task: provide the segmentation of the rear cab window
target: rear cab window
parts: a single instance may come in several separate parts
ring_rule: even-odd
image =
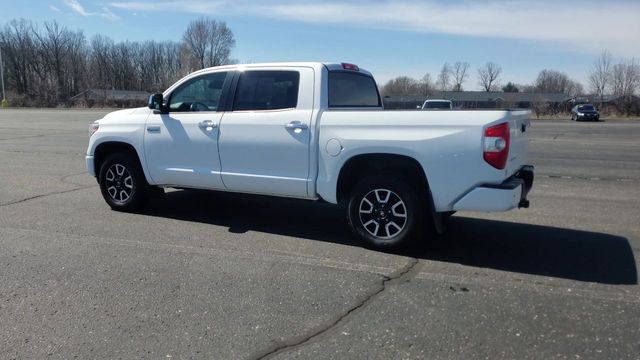
[[[382,103],[379,94],[377,86],[373,77],[365,74],[349,71],[329,71],[328,80],[328,90],[329,108],[377,108],[382,107]]]

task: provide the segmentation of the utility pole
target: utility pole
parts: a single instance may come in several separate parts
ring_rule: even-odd
[[[5,107],[6,105],[5,87],[4,84],[4,76],[2,54],[1,47],[0,50],[0,80],[2,87],[2,99],[0,103],[0,107]]]

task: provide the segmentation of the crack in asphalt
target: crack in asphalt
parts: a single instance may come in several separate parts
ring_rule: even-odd
[[[15,140],[32,138],[43,137],[47,135],[41,134],[39,135],[35,135],[21,136],[8,138],[0,139],[0,141],[4,141]]]
[[[636,178],[624,178],[593,176],[572,176],[557,174],[540,174],[536,173],[535,176],[545,178],[558,179],[575,180],[598,181],[605,181],[628,182],[639,182],[640,180]]]
[[[25,202],[31,200],[49,196],[71,192],[85,189],[96,186],[98,185],[87,185],[75,183],[67,181],[67,179],[77,175],[88,174],[84,170],[83,172],[75,173],[62,176],[59,181],[65,184],[78,186],[77,188],[48,193],[36,195],[25,198],[7,202],[5,203],[0,203],[0,207],[12,205]]]
[[[89,185],[75,183],[75,182],[68,181],[69,178],[76,176],[85,175],[89,175],[87,171],[85,169],[85,171],[77,173],[66,175],[60,178],[60,181],[63,183],[78,186],[87,186]]]
[[[42,194],[37,195],[25,198],[4,203],[0,203],[0,207],[8,206],[20,203],[49,196],[67,193],[75,191],[82,190],[97,186],[98,185],[86,185],[88,186],[83,186],[72,189]]]
[[[305,345],[349,321],[352,316],[365,308],[374,301],[387,289],[389,285],[396,283],[407,282],[419,272],[419,268],[417,265],[421,262],[416,258],[411,258],[409,264],[388,276],[382,276],[382,279],[376,288],[367,294],[353,306],[345,312],[334,317],[325,323],[311,330],[304,334],[280,341],[275,342],[272,346],[258,353],[250,358],[258,360],[272,358],[277,355]]]
[[[44,154],[51,155],[49,154],[58,155],[66,155],[81,156],[85,156],[85,154],[81,152],[72,152],[50,151],[40,151],[14,150],[0,150],[0,152],[8,153],[27,154]]]

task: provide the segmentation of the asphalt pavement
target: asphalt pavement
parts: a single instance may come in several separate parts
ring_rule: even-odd
[[[476,358],[499,359],[640,359],[640,288],[638,284],[640,237],[640,121],[572,122],[568,120],[533,120],[530,157],[537,170],[529,208],[498,214],[456,213],[448,224],[448,232],[430,246],[395,255],[364,249],[352,239],[342,214],[329,204],[256,196],[172,190],[137,214],[112,212],[102,199],[96,183],[84,170],[88,123],[103,116],[108,110],[0,110],[0,359],[138,358],[217,359],[299,358],[426,359]]]

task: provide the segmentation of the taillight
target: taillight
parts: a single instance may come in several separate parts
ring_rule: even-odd
[[[483,143],[483,156],[485,161],[497,169],[504,169],[508,159],[510,141],[509,134],[509,123],[502,123],[485,129]]]

